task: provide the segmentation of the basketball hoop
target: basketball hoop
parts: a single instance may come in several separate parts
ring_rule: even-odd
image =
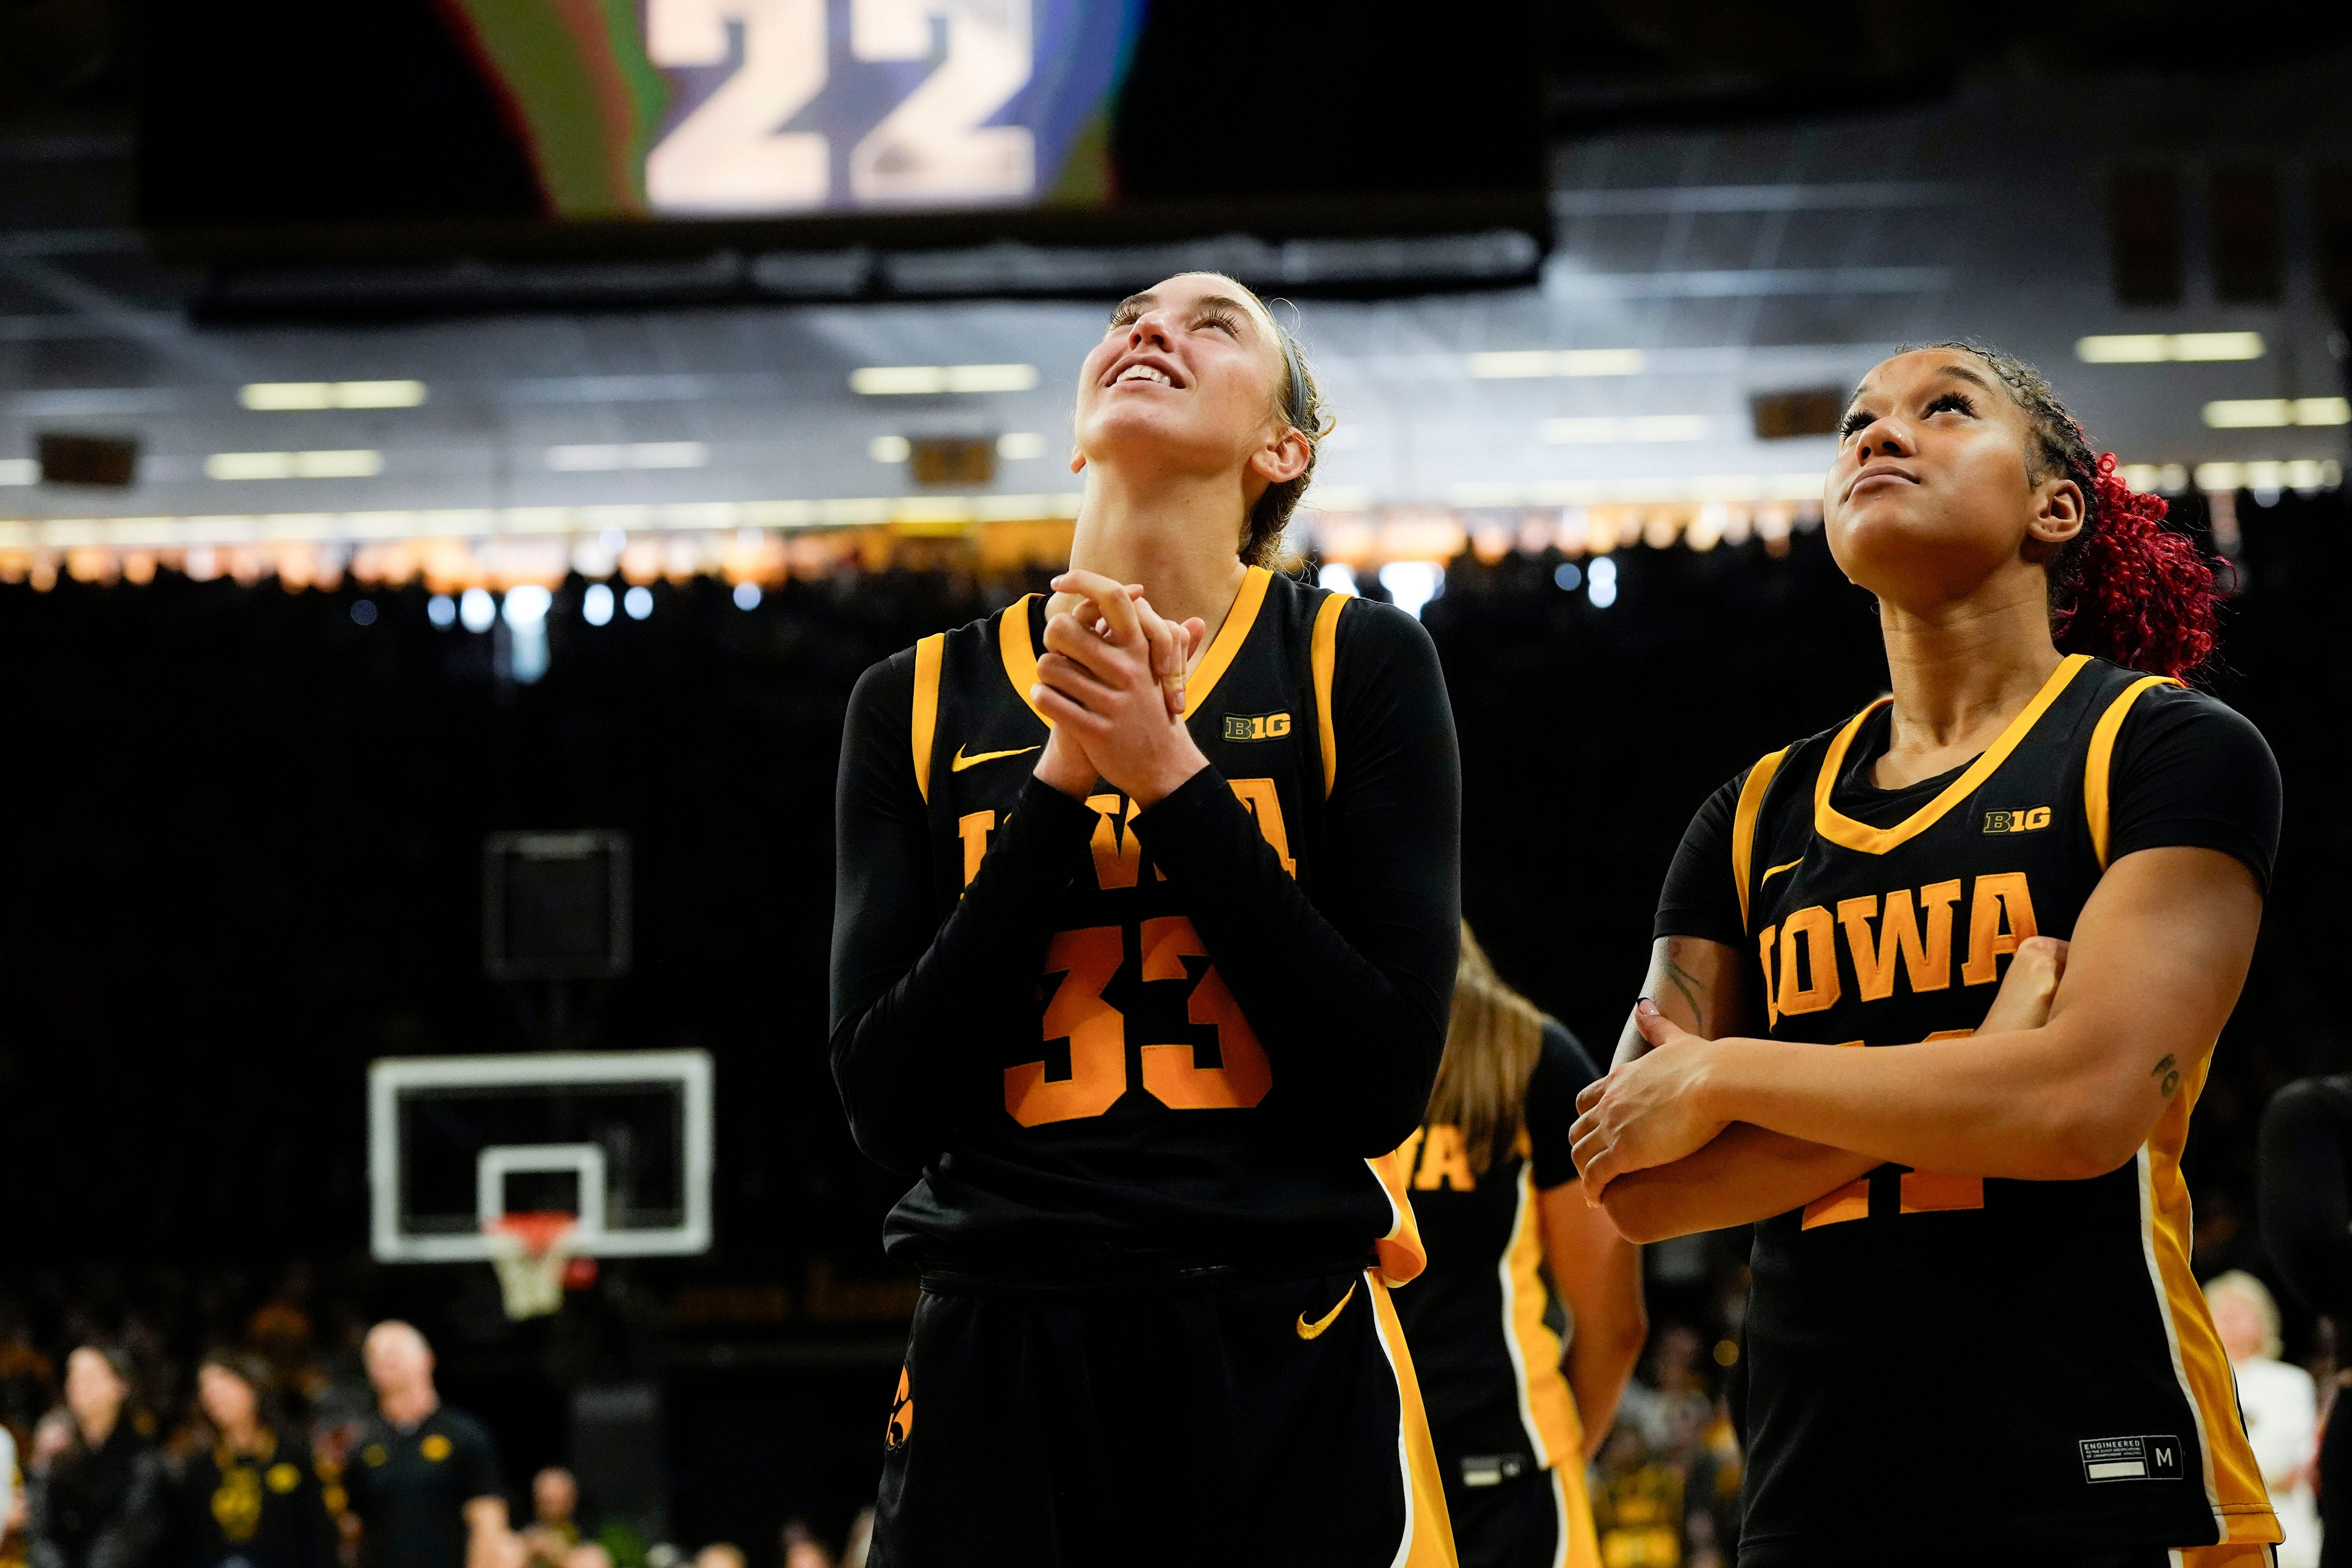
[[[518,1321],[559,1311],[566,1289],[583,1288],[596,1279],[595,1259],[577,1254],[579,1215],[560,1211],[509,1212],[486,1223],[484,1228],[499,1281],[506,1316]]]

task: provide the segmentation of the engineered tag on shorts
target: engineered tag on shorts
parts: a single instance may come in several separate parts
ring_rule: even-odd
[[[1526,1471],[1529,1460],[1526,1455],[1515,1453],[1491,1456],[1465,1456],[1460,1462],[1465,1487],[1482,1487],[1498,1485],[1505,1481],[1516,1479]]]
[[[2079,1440],[2086,1483],[2150,1479],[2181,1479],[2182,1447],[2176,1436],[2149,1435]]]

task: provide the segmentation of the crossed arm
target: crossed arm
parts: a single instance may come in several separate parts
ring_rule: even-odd
[[[2243,984],[2260,917],[2261,892],[2244,863],[2218,850],[2181,847],[2143,850],[2116,860],[2093,894],[2064,952],[2037,938],[2013,960],[1997,1007],[1973,1038],[1853,1052],[1734,1035],[1756,1024],[1741,956],[1721,944],[1672,937],[1659,942],[1646,985],[1609,1076],[1585,1091],[1573,1139],[1587,1189],[1631,1239],[1647,1240],[1759,1219],[1796,1207],[1887,1162],[1957,1174],[2065,1181],[2100,1174],[2129,1160],[2181,1085],[2195,1079]]]

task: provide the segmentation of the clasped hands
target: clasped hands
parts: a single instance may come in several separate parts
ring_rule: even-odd
[[[1121,790],[1144,809],[1155,805],[1208,764],[1183,721],[1184,682],[1192,654],[1206,636],[1205,623],[1197,617],[1174,623],[1154,612],[1139,584],[1121,584],[1098,574],[1073,569],[1053,580],[1057,603],[1075,598],[1076,605],[1049,616],[1031,700],[1053,727],[1034,773],[1044,783],[1073,797],[1085,798],[1099,777]]]

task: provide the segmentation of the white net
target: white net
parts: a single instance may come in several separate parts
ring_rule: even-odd
[[[565,1273],[576,1251],[577,1219],[568,1215],[510,1214],[484,1226],[501,1289],[505,1312],[511,1321],[556,1313],[563,1304]]]

